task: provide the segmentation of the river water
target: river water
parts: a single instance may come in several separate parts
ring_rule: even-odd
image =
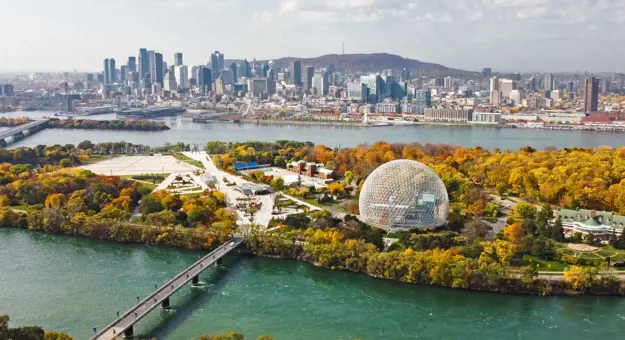
[[[409,143],[413,142],[454,144],[470,147],[480,146],[490,149],[496,148],[516,150],[527,145],[540,149],[547,147],[594,147],[605,146],[618,147],[625,144],[625,133],[589,131],[569,131],[468,126],[452,126],[430,125],[373,127],[372,128],[335,126],[287,125],[267,125],[220,123],[205,124],[193,123],[190,117],[166,117],[161,120],[171,127],[171,130],[155,132],[120,131],[67,130],[46,129],[9,146],[11,147],[77,143],[87,139],[93,142],[123,141],[154,146],[161,146],[167,142],[173,143],[182,142],[203,147],[207,141],[216,140],[234,142],[253,140],[267,141],[286,140],[309,141],[330,146],[354,146],[365,143],[373,143],[379,141]],[[0,116],[15,117],[25,116],[40,118],[45,115],[52,116],[53,112],[34,111],[36,112],[19,112],[0,114]],[[87,117],[91,119],[116,119],[116,114],[107,114]]]
[[[270,333],[278,340],[317,340],[362,337],[366,340],[435,339],[621,339],[625,331],[625,299],[613,297],[543,297],[490,294],[405,284],[370,278],[355,274],[329,271],[298,262],[232,255],[224,260],[224,268],[210,269],[201,276],[203,287],[183,289],[171,297],[173,311],[155,310],[135,327],[135,333],[164,339],[187,340],[205,333],[219,333],[233,330],[245,333],[247,339],[255,339],[260,335]],[[155,284],[162,284],[201,257],[203,253],[170,248],[115,244],[87,239],[37,233],[24,230],[0,229],[0,314],[9,313],[14,326],[35,324],[69,333],[77,339],[87,339],[95,325],[101,327],[114,320],[117,310],[122,314],[134,304],[137,296],[144,297],[153,291]]]

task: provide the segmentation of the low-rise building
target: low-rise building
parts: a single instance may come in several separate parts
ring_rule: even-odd
[[[472,119],[471,123],[493,124],[497,124],[501,123],[501,115],[500,113],[478,112],[473,112]]]
[[[451,122],[467,122],[472,121],[473,110],[465,109],[438,109],[428,108],[424,110],[425,119],[430,121]]]
[[[323,179],[330,179],[334,177],[334,170],[329,169],[325,168],[323,163],[312,163],[301,160],[297,162],[292,162],[287,164],[287,170],[292,171],[298,174],[305,175],[309,177],[315,177]]]
[[[614,212],[599,211],[583,209],[571,210],[573,209],[558,209],[557,216],[561,218],[563,228],[565,235],[570,236],[576,233],[587,234],[593,234],[596,239],[607,241],[613,233],[618,236],[622,233],[625,226],[625,216],[615,215]],[[552,222],[555,223],[555,218]]]

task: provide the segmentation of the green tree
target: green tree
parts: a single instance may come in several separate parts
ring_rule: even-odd
[[[534,282],[538,275],[538,273],[534,265],[529,265],[520,268],[520,279],[523,284],[526,288],[531,288]]]
[[[535,218],[537,212],[537,208],[533,205],[525,202],[520,202],[515,206],[515,211],[518,216],[523,219],[532,220]]]
[[[63,159],[59,162],[61,163],[59,163],[62,168],[67,168],[72,166],[72,163],[70,159],[66,158]]]
[[[273,336],[269,335],[263,335],[259,336],[258,340],[274,340]]]
[[[550,228],[549,224],[553,217],[553,212],[552,208],[548,203],[542,207],[540,211],[537,212],[535,219],[536,230],[538,234],[543,235],[541,236],[549,237]]]
[[[344,172],[346,173],[344,174],[347,185],[351,185],[354,176],[353,172],[348,170],[348,171]]]
[[[271,186],[274,191],[282,191],[284,188],[284,179],[281,177],[277,177],[273,179],[271,183]]]

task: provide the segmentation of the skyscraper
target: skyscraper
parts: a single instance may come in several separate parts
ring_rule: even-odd
[[[189,78],[188,74],[188,70],[187,66],[181,65],[179,66],[174,66],[174,73],[177,83],[179,89],[187,89],[189,88],[188,81]]]
[[[127,65],[121,65],[120,68],[119,76],[119,80],[121,83],[125,83],[127,79],[128,69]]]
[[[146,77],[147,74],[150,74],[151,70],[150,69],[150,57],[148,52],[146,48],[141,48],[139,52],[138,61],[138,69],[139,77],[142,81],[144,79],[148,79],[152,78],[150,76]]]
[[[302,70],[301,61],[299,60],[293,60],[291,63],[291,69],[290,67],[291,75],[291,83],[298,86],[302,86]],[[320,91],[320,89],[317,90]]]
[[[212,70],[209,68],[204,66],[200,66],[197,70],[197,74],[195,75],[197,82],[198,87],[200,87],[200,90],[202,94],[206,94],[211,89],[212,85]]]
[[[179,66],[183,65],[183,54],[181,53],[176,53],[175,52],[174,57],[175,66]]]
[[[304,73],[303,86],[304,90],[309,93],[313,86],[314,68],[314,66],[306,66],[304,69]]]
[[[491,93],[493,91],[499,90],[499,82],[497,78],[498,77],[492,77],[490,80],[490,89]]]
[[[116,80],[116,72],[115,59],[112,58],[108,58],[104,60],[104,74],[103,72],[104,79],[104,83],[105,85],[109,85],[113,84]]]
[[[109,73],[110,75],[109,66],[109,59],[107,58],[105,59],[104,60],[104,69],[103,74],[104,82],[103,80],[104,85],[108,85],[110,84]]]
[[[544,76],[544,90],[548,90],[550,91],[554,89],[554,79],[552,74],[549,73]]]
[[[610,90],[610,83],[608,79],[607,78],[603,78],[602,80],[601,87],[601,91],[602,95],[603,95],[607,94]]]
[[[223,55],[219,51],[215,51],[215,52],[211,54],[211,67],[213,74],[213,79],[215,79],[219,76],[220,72],[223,68]]]
[[[592,112],[597,111],[598,107],[598,91],[599,85],[598,80],[594,77],[590,77],[585,79],[584,90],[584,112],[588,113]]]
[[[487,78],[491,77],[492,71],[492,69],[490,68],[483,68],[481,74],[483,78]]]
[[[230,64],[229,68],[231,71],[233,75],[233,79],[234,83],[237,83],[238,81],[238,76],[239,78],[237,64],[233,62],[233,63]]]
[[[129,56],[127,64],[127,68],[129,72],[137,72],[137,68],[136,57],[132,56]]]
[[[317,95],[324,96],[328,94],[329,86],[328,80],[328,76],[327,72],[323,71],[315,73],[315,74],[313,78],[313,84],[317,91]]]
[[[163,68],[164,64],[163,63],[162,54],[154,51],[148,51],[149,59],[149,65],[150,81],[154,84],[159,84],[162,88],[163,84],[163,79],[164,73]]]

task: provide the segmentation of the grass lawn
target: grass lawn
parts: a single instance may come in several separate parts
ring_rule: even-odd
[[[82,162],[82,165],[92,164],[95,163],[105,160],[111,159],[117,157],[121,156],[120,155],[114,154],[110,154],[106,155],[92,155],[88,157],[90,158]]]
[[[183,197],[190,198],[194,199],[202,197],[202,193],[195,193],[191,194],[181,194],[180,197]]]
[[[27,211],[27,210],[29,207],[29,205],[19,205],[15,206],[10,206],[11,209],[18,210]]]
[[[171,155],[178,160],[182,161],[199,168],[201,169],[205,169],[204,165],[200,161],[194,160],[180,153],[175,153]]]
[[[562,272],[571,265],[569,265],[563,262],[555,261],[550,261],[544,260],[534,256],[529,255],[525,255],[522,259],[529,261],[530,258],[534,266],[539,265],[537,268],[538,271],[547,271]]]

